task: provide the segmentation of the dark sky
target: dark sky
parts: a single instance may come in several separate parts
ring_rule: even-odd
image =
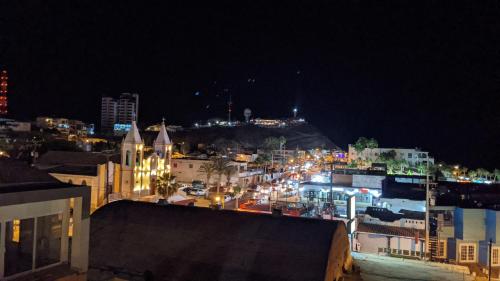
[[[31,118],[37,115],[65,116],[98,123],[100,96],[137,91],[141,96],[140,120],[147,123],[159,121],[163,115],[170,124],[192,124],[195,120],[224,115],[228,93],[232,94],[236,116],[241,119],[244,107],[251,108],[256,117],[290,116],[292,106],[298,106],[302,116],[319,128],[336,143],[344,147],[360,136],[376,137],[382,146],[419,147],[429,150],[439,159],[489,168],[500,167],[500,14],[498,1],[372,1],[241,1],[196,3],[184,1],[0,1],[0,62],[10,73],[10,110],[13,117]]]

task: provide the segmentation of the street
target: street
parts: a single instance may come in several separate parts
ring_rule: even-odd
[[[363,281],[390,281],[394,280],[409,281],[470,281],[474,280],[471,275],[450,271],[434,263],[429,263],[413,260],[406,260],[399,258],[387,257],[370,254],[352,253],[355,260],[355,264],[360,267],[361,275]]]

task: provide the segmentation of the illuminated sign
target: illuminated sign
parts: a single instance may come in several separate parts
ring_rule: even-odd
[[[355,196],[351,196],[348,198],[347,211],[347,217],[350,221],[351,220],[355,218]]]
[[[122,124],[116,123],[118,124],[114,124],[114,131],[119,131],[126,132],[130,131],[131,127],[131,124]]]

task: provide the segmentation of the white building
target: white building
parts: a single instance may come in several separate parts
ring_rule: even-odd
[[[38,271],[45,270],[52,281],[66,276],[64,272],[74,276],[72,269],[82,273],[87,271],[88,265],[90,218],[89,212],[90,202],[90,189],[86,186],[75,186],[58,182],[45,173],[31,168],[24,164],[16,161],[1,159],[0,164],[1,181],[0,190],[0,279],[26,278],[26,280],[37,279],[24,276]],[[51,276],[50,269],[56,266],[57,270]]]
[[[414,166],[420,164],[426,164],[428,160],[430,164],[434,164],[434,158],[430,157],[429,153],[416,148],[415,149],[397,148],[365,148],[360,154],[354,149],[353,145],[349,144],[348,149],[348,156],[349,162],[351,162],[359,159],[371,161],[373,162],[379,159],[381,153],[386,153],[391,151],[395,151],[395,158],[399,160],[403,160],[407,161],[410,165]]]
[[[357,225],[354,242],[354,249],[359,252],[393,256],[408,257],[418,258],[423,255],[425,242],[425,231],[421,229],[417,229],[384,225],[372,224],[361,222]]]
[[[206,183],[207,179],[206,173],[200,172],[200,166],[206,163],[211,163],[211,160],[206,159],[186,158],[178,158],[176,159],[172,159],[172,175],[175,176],[177,181],[181,182],[190,183],[194,180],[198,180]],[[248,162],[232,161],[229,163],[236,168],[236,172],[231,176],[230,181],[231,184],[236,185],[246,186],[250,184],[258,183],[264,180],[263,169],[248,169]],[[211,175],[210,184],[218,184],[219,177],[215,172]],[[222,175],[221,180],[222,184],[226,183],[227,179],[226,175]]]

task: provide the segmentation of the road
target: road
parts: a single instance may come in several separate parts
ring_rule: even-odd
[[[362,281],[393,281],[397,280],[406,281],[472,281],[473,277],[469,275],[457,272],[450,271],[435,264],[412,260],[406,260],[399,258],[395,258],[375,255],[371,254],[353,253],[356,265],[360,267]]]

